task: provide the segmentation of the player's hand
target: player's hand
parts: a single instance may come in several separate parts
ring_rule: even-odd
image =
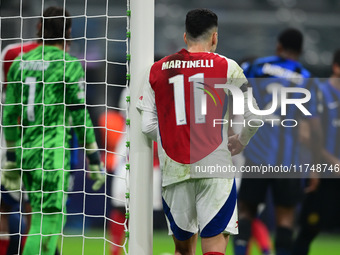
[[[17,168],[16,162],[11,161],[7,161],[4,166],[2,171],[1,172],[1,184],[8,190],[18,190],[20,189],[21,179],[21,170],[15,170],[13,169]]]
[[[231,157],[232,156],[239,154],[245,147],[246,146],[242,145],[238,138],[239,138],[239,134],[237,134],[230,136],[228,139],[228,148],[231,153]]]
[[[96,191],[100,189],[105,182],[105,170],[101,161],[100,157],[100,153],[96,142],[92,142],[94,143],[86,144],[86,150],[87,148],[86,154],[89,161],[90,177],[90,178],[95,181],[92,187],[93,190]]]
[[[99,164],[101,165],[95,164],[89,164],[90,174],[90,178],[95,181],[93,185],[92,184],[92,189],[95,191],[99,190],[103,185],[105,182],[105,170],[103,166],[103,163]]]

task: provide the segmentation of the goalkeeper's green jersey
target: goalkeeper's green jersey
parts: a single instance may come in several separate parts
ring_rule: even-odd
[[[80,144],[91,143],[95,141],[94,133],[89,115],[85,108],[84,101],[85,94],[84,71],[78,59],[69,55],[57,47],[44,45],[40,46],[18,58],[12,64],[7,77],[6,103],[4,107],[3,122],[6,141],[14,141],[23,149],[22,168],[30,169],[39,167],[37,161],[40,155],[36,155],[38,149],[43,150],[44,160],[58,161],[63,162],[64,155],[57,153],[60,156],[51,155],[52,151],[69,147],[70,133],[69,135],[70,126],[75,128]],[[43,169],[55,169],[56,165],[52,162],[51,166],[45,162]],[[60,165],[62,169],[67,166]],[[47,157],[49,153],[49,160]]]

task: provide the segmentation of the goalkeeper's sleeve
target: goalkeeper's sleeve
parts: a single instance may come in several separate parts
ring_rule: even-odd
[[[92,187],[94,190],[98,190],[105,182],[105,176],[103,166],[100,159],[100,155],[96,141],[92,121],[85,105],[85,90],[84,71],[79,61],[72,61],[67,64],[67,69],[71,69],[73,72],[65,72],[68,74],[65,78],[66,84],[66,103],[72,118],[72,125],[78,138],[79,144],[85,147],[88,160],[89,160],[90,177],[96,181]]]
[[[80,144],[84,146],[86,151],[86,155],[88,159],[89,163],[90,174],[90,178],[94,180],[95,182],[92,187],[93,190],[99,190],[105,182],[105,172],[103,167],[103,163],[101,162],[100,155],[96,141],[92,122],[89,115],[88,111],[84,108],[78,107],[71,108],[72,124],[74,128]]]
[[[101,162],[100,155],[96,141],[92,122],[89,115],[88,111],[84,108],[78,107],[71,108],[72,124],[74,128],[80,144],[84,146],[86,151],[86,155],[88,159],[89,163],[90,174],[90,178],[94,180],[95,182],[92,187],[93,190],[99,190],[105,182],[105,172],[103,167],[103,163]]]
[[[89,112],[85,109],[85,105],[78,105],[80,106],[70,107],[70,113],[71,111],[72,123],[72,128],[74,129],[78,139],[80,145],[83,146],[87,144],[93,143],[96,142],[95,135],[91,118],[90,117]]]
[[[16,143],[19,139],[19,127],[18,120],[20,115],[22,111],[21,98],[21,92],[22,86],[18,83],[10,83],[7,85],[6,96],[6,101],[3,110],[3,126],[4,134],[7,146],[6,161],[1,172],[1,183],[6,189],[11,190],[19,190],[21,185],[21,170],[17,169],[16,158],[16,154],[15,149]]]
[[[65,102],[67,106],[69,112],[72,118],[72,126],[77,134],[78,140],[81,146],[91,143],[95,142],[95,137],[93,129],[93,125],[88,112],[85,105],[85,87],[84,72],[82,66],[78,60],[74,58],[74,61],[66,62],[65,81],[65,88],[66,92],[65,97]]]
[[[21,170],[17,168],[15,150],[13,149],[8,149],[6,153],[6,161],[1,170],[0,184],[4,186],[7,190],[19,190],[21,187]],[[9,142],[7,144],[8,147],[13,147],[14,145],[13,143]]]
[[[6,99],[5,104],[3,108],[3,127],[5,139],[6,141],[15,146],[16,142],[19,138],[19,125],[18,120],[21,114],[22,110],[21,98],[22,98],[21,92],[22,86],[18,83],[8,83],[6,91]]]

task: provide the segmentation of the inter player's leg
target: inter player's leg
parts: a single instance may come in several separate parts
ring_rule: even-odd
[[[239,191],[238,198],[238,207],[239,219],[238,223],[239,229],[239,234],[234,237],[234,251],[235,255],[246,255],[247,253],[249,242],[251,238],[252,232],[252,221],[256,218],[257,214],[257,208],[260,203],[264,201],[268,187],[270,183],[271,179],[251,179],[246,177],[242,179],[241,184]]]
[[[276,254],[279,255],[286,255],[291,254],[293,241],[293,225],[295,213],[295,207],[293,207],[275,206],[276,221],[276,225],[277,225],[276,229],[275,246]]]
[[[235,255],[246,255],[247,253],[248,247],[251,237],[252,230],[251,229],[253,219],[255,219],[257,210],[257,204],[244,200],[240,198],[238,201],[239,220],[238,222],[239,230],[239,234],[236,236],[234,236],[234,251]]]
[[[320,231],[320,209],[322,205],[319,200],[319,196],[318,191],[307,194],[307,195],[304,199],[298,222],[299,226],[299,230],[296,239],[294,240],[293,251],[292,255],[307,255],[309,252],[310,246],[315,237],[317,236]]]
[[[295,209],[298,202],[300,202],[302,194],[302,187],[300,179],[275,179],[273,183],[273,197],[275,206],[276,222],[277,228],[276,226],[275,249],[277,255],[286,255],[291,254],[293,246],[293,227],[295,216]]]
[[[303,202],[299,220],[299,230],[296,238],[294,242],[293,255],[307,255],[309,252],[310,246],[312,242],[318,235],[322,228],[326,227],[331,227],[330,225],[336,226],[336,221],[338,220],[338,216],[340,212],[340,208],[337,201],[339,201],[340,195],[340,179],[320,179],[319,188],[315,191],[307,194]]]

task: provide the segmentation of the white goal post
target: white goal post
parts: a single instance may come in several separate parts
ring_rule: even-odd
[[[131,49],[131,59],[130,66],[131,74],[129,115],[131,119],[130,128],[130,180],[130,209],[129,230],[130,234],[129,239],[129,254],[148,255],[152,254],[152,244],[153,232],[152,217],[153,213],[152,204],[152,181],[153,177],[152,154],[152,142],[141,133],[141,117],[136,108],[136,104],[141,90],[142,83],[145,78],[148,67],[150,67],[154,60],[154,0],[131,0],[131,17],[130,21],[131,35],[130,43]]]

